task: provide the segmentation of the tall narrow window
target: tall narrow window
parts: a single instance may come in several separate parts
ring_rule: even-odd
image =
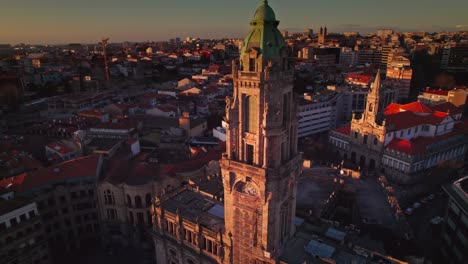
[[[368,135],[365,135],[363,139],[363,144],[367,144],[368,139]]]
[[[369,112],[373,112],[373,104],[371,104],[373,103],[369,104]]]
[[[249,71],[255,71],[255,58],[250,58],[249,61]]]
[[[151,203],[151,194],[149,193],[147,193],[145,197],[146,205],[146,207],[150,207]]]
[[[253,145],[247,144],[246,145],[246,162],[249,164],[253,164],[254,159],[253,154],[254,156],[254,149]]]
[[[106,206],[107,205],[113,205],[115,204],[115,200],[114,193],[112,191],[108,190],[107,189],[104,193],[104,198]]]
[[[135,207],[138,208],[142,208],[142,201],[141,197],[137,195],[134,199],[135,199]]]
[[[246,98],[245,107],[245,124],[246,132],[255,133],[257,132],[258,125],[258,123],[257,101],[255,96],[249,96]]]

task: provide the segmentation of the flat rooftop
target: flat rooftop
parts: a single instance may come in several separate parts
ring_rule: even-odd
[[[197,221],[201,225],[216,232],[224,228],[224,206],[222,203],[204,195],[196,192],[189,189],[185,189],[167,200],[161,202],[162,209],[172,213],[177,214],[184,219],[196,223]]]
[[[452,200],[456,203],[461,207],[465,214],[468,214],[468,176],[465,176],[465,177],[456,181],[452,184],[445,186],[444,187],[445,191],[448,193]]]
[[[88,145],[88,147],[95,149],[97,151],[109,151],[122,141],[123,140],[117,139],[112,139],[98,138],[94,138]]]
[[[0,198],[0,216],[11,212],[23,207],[31,203],[32,202],[13,200],[7,200]]]

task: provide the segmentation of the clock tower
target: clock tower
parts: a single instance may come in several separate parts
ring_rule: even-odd
[[[286,43],[278,28],[279,23],[268,1],[264,0],[256,12],[250,24],[251,29],[243,42],[239,61],[233,61],[234,94],[226,99],[227,149],[221,161],[224,188],[225,220],[226,233],[230,237],[232,248],[231,263],[275,263],[280,255],[287,239],[293,235],[296,200],[296,180],[301,171],[301,157],[297,150],[297,130],[296,107],[293,91],[293,68],[288,61]]]

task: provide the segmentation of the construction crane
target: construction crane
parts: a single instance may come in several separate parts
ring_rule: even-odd
[[[107,54],[106,49],[108,42],[109,38],[103,38],[101,42],[102,47],[103,51],[104,66],[105,68],[106,80],[108,81],[110,80],[109,67],[108,69]]]

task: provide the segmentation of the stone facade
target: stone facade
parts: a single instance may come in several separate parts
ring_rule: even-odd
[[[243,44],[240,61],[233,63],[234,95],[226,99],[226,152],[220,162],[224,195],[223,203],[194,190],[183,189],[169,196],[162,197],[154,204],[154,224],[153,233],[157,262],[163,263],[278,263],[286,241],[295,233],[296,182],[301,170],[301,157],[297,151],[297,133],[296,100],[293,94],[293,70],[287,59],[287,46],[277,27],[279,23],[267,1],[263,1],[251,23],[251,29]]]
[[[386,107],[384,111],[379,111],[383,106],[379,97],[380,77],[378,72],[376,79],[368,96],[365,111],[360,119],[353,117],[351,124],[331,131],[329,135],[329,141],[338,155],[356,165],[359,170],[364,169],[372,171],[378,169],[395,182],[402,184],[414,184],[430,173],[430,169],[443,163],[451,167],[459,167],[465,156],[467,143],[465,121],[461,120],[462,111],[451,103],[447,103],[431,106],[427,106],[419,102],[402,105],[393,103]]]
[[[385,125],[380,122],[381,114],[380,108],[382,108],[380,101],[380,72],[379,70],[367,98],[366,107],[361,119],[352,118],[350,133],[347,139],[348,146],[345,155],[354,163],[363,168],[366,167],[373,169],[380,166],[381,155],[384,145],[386,129],[385,131]]]

